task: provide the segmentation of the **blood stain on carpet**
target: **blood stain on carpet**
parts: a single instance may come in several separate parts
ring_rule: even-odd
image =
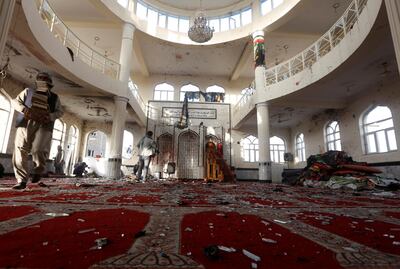
[[[87,268],[92,265],[108,258],[124,253],[130,248],[133,243],[135,234],[144,228],[149,220],[149,215],[138,211],[119,209],[105,209],[107,210],[87,211],[74,213],[66,217],[58,217],[35,224],[0,236],[0,268],[16,267],[21,268]],[[95,249],[96,244],[95,240],[99,238],[107,238],[109,243],[101,249]]]
[[[213,211],[185,215],[181,224],[181,246],[180,250],[182,255],[190,255],[194,260],[203,265],[208,269],[251,268],[252,260],[242,253],[242,248],[260,257],[261,261],[257,263],[259,268],[307,268],[314,269],[325,268],[329,269],[338,268],[342,268],[339,264],[335,257],[335,253],[305,238],[293,233],[281,226],[269,221],[263,221],[260,217],[252,215],[243,215],[236,213],[228,213]],[[228,247],[232,247],[237,251],[231,252],[220,251],[219,258],[214,260],[206,257],[203,251],[204,248],[211,245],[218,245]],[[262,241],[262,238],[270,239],[277,243],[267,243]]]

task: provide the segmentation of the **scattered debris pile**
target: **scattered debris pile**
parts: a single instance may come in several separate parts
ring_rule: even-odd
[[[313,155],[307,159],[307,166],[302,171],[296,180],[291,181],[292,185],[302,185],[311,187],[320,186],[325,186],[334,189],[348,188],[354,190],[372,189],[377,188],[392,190],[396,190],[400,188],[400,180],[393,178],[387,178],[378,176],[382,171],[376,168],[368,166],[368,163],[364,162],[356,162],[343,151],[329,151],[323,154]]]

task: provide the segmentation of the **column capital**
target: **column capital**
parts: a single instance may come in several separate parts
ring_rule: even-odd
[[[264,36],[265,34],[263,30],[257,30],[252,33],[252,37],[253,39],[259,36],[265,37]]]
[[[263,102],[261,103],[257,103],[256,105],[257,109],[259,107],[268,107],[269,106],[268,102]]]
[[[123,27],[128,27],[134,30],[136,29],[136,27],[133,23],[129,22],[126,22],[125,20]]]
[[[115,102],[121,102],[128,103],[129,99],[127,97],[119,96],[114,96],[113,98]]]
[[[126,22],[125,22],[123,26],[122,40],[123,39],[128,39],[133,40],[134,33],[136,29],[136,28],[132,23]]]

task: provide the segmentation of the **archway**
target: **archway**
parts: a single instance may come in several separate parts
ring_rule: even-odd
[[[197,179],[200,177],[199,160],[199,138],[198,134],[194,132],[189,130],[184,132],[179,135],[178,140],[178,178],[187,179]]]

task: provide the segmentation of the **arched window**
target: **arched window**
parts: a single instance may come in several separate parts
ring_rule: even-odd
[[[371,110],[364,115],[363,120],[364,141],[365,145],[365,150],[367,154],[372,153],[380,153],[392,151],[397,150],[397,145],[394,127],[391,110],[385,106],[377,106]]]
[[[184,99],[186,92],[191,92],[194,94],[190,94],[188,97],[188,101],[197,102],[200,100],[199,87],[196,86],[191,84],[189,84],[181,87],[180,94],[180,101],[184,101]]]
[[[0,146],[0,152],[1,152],[5,153],[7,148],[8,141],[10,130],[12,113],[10,101],[4,95],[0,94]]]
[[[126,159],[130,159],[132,157],[133,153],[133,146],[134,138],[132,133],[128,131],[124,130],[123,138],[122,157],[122,158]]]
[[[277,163],[284,163],[284,154],[286,150],[284,140],[276,136],[274,136],[270,138],[270,151],[271,161]]]
[[[208,87],[206,90],[207,93],[212,93],[210,92],[219,93],[225,93],[224,87],[223,89],[222,87],[215,85]]]
[[[63,147],[64,145],[66,129],[66,124],[62,121],[58,119],[56,119],[54,125],[52,137],[51,148],[49,156],[50,159],[54,159],[56,156],[57,152],[57,148],[59,145]]]
[[[246,162],[258,162],[259,158],[259,143],[258,138],[255,137],[251,135],[243,139],[242,140],[242,156]]]
[[[65,151],[64,162],[65,160],[65,170],[66,174],[71,174],[76,160],[77,147],[77,143],[79,135],[79,130],[76,126],[72,125],[69,130],[68,137],[68,141],[67,148]]]
[[[301,133],[296,136],[296,157],[297,157],[299,162],[303,162],[306,161],[305,152],[304,134]]]
[[[219,86],[215,85],[211,86],[206,89],[206,101],[209,102],[224,102],[225,90],[225,89]]]
[[[105,157],[106,145],[107,139],[107,135],[103,132],[96,130],[98,131],[92,131],[88,136],[87,140],[86,155],[87,157],[91,157],[98,158]]]
[[[171,101],[175,100],[174,99],[174,87],[166,83],[161,83],[163,84],[159,84],[155,87],[154,94],[154,100]]]
[[[282,4],[283,2],[283,0],[262,0],[260,1],[261,5],[261,14],[264,15],[265,15],[270,12],[275,8]]]
[[[341,149],[340,130],[339,125],[337,121],[332,121],[327,124],[325,130],[325,136],[326,146],[327,150],[336,150],[340,151]]]

